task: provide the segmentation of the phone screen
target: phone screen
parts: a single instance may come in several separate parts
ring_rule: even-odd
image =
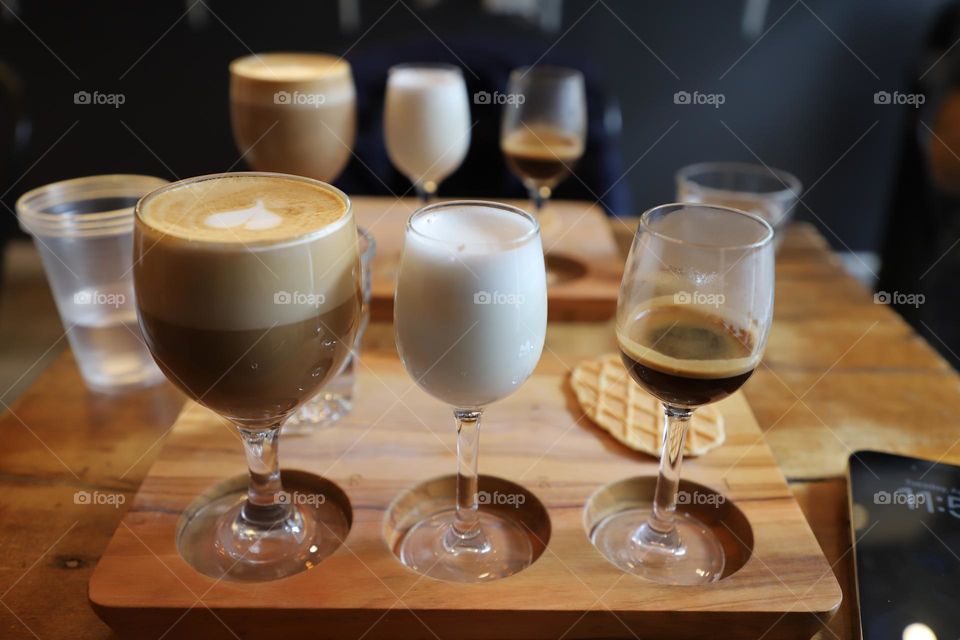
[[[957,640],[960,636],[960,467],[874,451],[858,451],[851,455],[849,461],[849,492],[861,623],[864,640]]]

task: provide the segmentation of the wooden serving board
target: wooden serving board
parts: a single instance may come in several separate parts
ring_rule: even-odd
[[[542,240],[546,252],[559,266],[568,279],[559,279],[548,287],[549,316],[551,320],[602,320],[612,317],[615,312],[624,261],[620,254],[608,219],[600,206],[581,201],[558,201],[549,202],[541,221]],[[405,225],[410,215],[422,205],[417,198],[388,199],[377,197],[356,197],[352,199],[357,223],[372,233],[378,245],[373,268],[371,312],[374,320],[392,320],[394,293]],[[506,200],[505,202],[526,210],[531,208],[528,200]]]
[[[181,514],[205,491],[229,477],[246,472],[240,443],[228,424],[193,403],[186,406],[99,563],[89,585],[89,596],[97,614],[122,637],[285,638],[374,639],[664,638],[809,638],[836,611],[842,598],[839,585],[772,456],[742,394],[718,404],[726,419],[727,442],[715,451],[684,463],[683,477],[723,493],[746,516],[747,529],[730,518],[715,526],[741,557],[738,570],[712,585],[677,587],[659,585],[622,572],[607,562],[588,540],[585,505],[601,486],[635,476],[656,476],[656,459],[624,448],[584,418],[568,387],[569,367],[556,353],[546,352],[538,370],[515,395],[488,408],[482,426],[480,472],[508,479],[529,489],[545,505],[551,528],[545,551],[529,568],[509,578],[476,585],[449,584],[422,577],[399,564],[385,539],[390,504],[405,489],[455,470],[454,431],[450,410],[415,387],[384,338],[374,335],[360,363],[356,408],[343,422],[307,437],[288,437],[281,449],[282,467],[319,474],[340,485],[352,504],[352,529],[338,550],[312,570],[273,582],[243,583],[216,580],[194,570],[178,554],[175,539]],[[547,344],[564,339],[565,329],[551,324]]]

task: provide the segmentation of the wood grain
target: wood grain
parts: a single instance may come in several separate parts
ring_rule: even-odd
[[[113,635],[91,610],[86,595],[91,573],[132,499],[185,398],[169,384],[120,396],[107,396],[86,390],[69,350],[40,375],[34,384],[0,420],[5,445],[0,450],[0,548],[4,555],[0,567],[0,638],[104,638]],[[123,497],[123,505],[76,503],[78,491]]]
[[[960,395],[960,378],[891,309],[873,303],[871,294],[845,274],[821,236],[811,226],[800,224],[790,228],[778,258],[777,318],[766,355],[771,371],[760,369],[744,390],[769,444],[824,551],[846,595],[840,610],[820,636],[847,640],[860,637],[850,582],[852,571],[845,511],[844,460],[851,445],[892,448],[905,453],[935,452],[957,462],[956,404]],[[181,408],[182,396],[166,385],[142,394],[112,398],[86,392],[67,350],[0,419],[6,445],[0,448],[0,550],[0,638],[106,638],[112,635],[87,604],[87,585],[94,567],[132,500],[119,507],[74,505],[76,490],[120,491],[130,499],[161,448],[157,445]],[[594,323],[572,322],[552,326],[541,366],[560,367],[612,347],[612,323],[600,322],[609,341],[596,345],[596,332],[583,329]],[[374,323],[368,333],[367,347],[392,349],[392,329],[388,323]],[[621,220],[610,222],[619,247],[629,246],[635,221]],[[813,335],[816,330],[824,340],[806,342],[803,349],[795,349],[787,338]],[[815,382],[814,389],[800,406],[778,377],[802,395]],[[807,369],[789,378],[790,358],[797,358]],[[825,429],[818,416],[835,432],[842,421],[844,441]],[[839,374],[847,384],[830,392]],[[417,622],[401,608],[395,615]],[[904,387],[914,373],[923,379]],[[886,412],[893,407],[898,413],[894,420]],[[388,209],[393,201],[384,199],[381,206]],[[210,625],[222,628],[211,614]]]
[[[289,441],[282,454],[283,466],[329,477],[347,493],[353,506],[353,525],[345,544],[316,568],[282,580],[252,584],[219,581],[196,572],[180,556],[174,543],[181,513],[216,482],[244,472],[243,454],[236,437],[222,419],[191,403],[186,407],[92,577],[89,597],[99,613],[122,637],[159,637],[174,624],[177,632],[229,638],[228,629],[207,629],[209,612],[253,638],[297,637],[304,627],[323,624],[325,637],[387,639],[413,633],[407,620],[392,617],[393,609],[405,609],[441,639],[524,637],[549,639],[604,637],[692,638],[720,620],[732,623],[726,638],[811,637],[840,605],[841,590],[740,394],[717,404],[727,423],[727,441],[709,454],[685,464],[684,478],[718,490],[742,510],[753,531],[724,520],[736,548],[753,546],[744,566],[715,585],[669,588],[623,574],[590,546],[584,526],[584,504],[599,487],[630,476],[656,476],[657,459],[626,449],[586,419],[567,388],[569,369],[549,360],[512,396],[490,407],[484,418],[481,472],[511,480],[531,489],[547,508],[552,530],[546,551],[532,566],[511,578],[480,585],[456,585],[423,578],[403,567],[392,554],[383,533],[387,508],[403,490],[455,470],[454,435],[449,409],[414,385],[393,352],[379,350],[364,354],[358,375],[358,400],[351,415],[335,427]],[[607,341],[605,326],[592,325],[593,345]],[[195,607],[201,594],[206,610],[200,614]]]

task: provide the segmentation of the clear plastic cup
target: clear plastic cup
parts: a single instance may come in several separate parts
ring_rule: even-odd
[[[733,162],[706,162],[687,166],[677,172],[676,177],[677,201],[725,206],[759,215],[774,228],[774,246],[778,249],[783,239],[783,232],[792,218],[802,190],[800,179],[785,171],[756,164]]]
[[[133,206],[144,195],[168,182],[160,178],[138,175],[104,175],[80,178],[54,183],[29,191],[17,201],[16,208],[20,226],[34,238],[76,362],[88,387],[98,392],[111,392],[150,385],[164,379],[143,342],[137,320],[132,277],[132,248]]]
[[[353,350],[340,371],[324,388],[321,392],[305,404],[287,420],[283,428],[285,434],[308,434],[315,428],[334,424],[352,410],[355,385],[355,357],[359,352],[363,334],[369,322],[372,279],[371,268],[376,251],[376,244],[374,238],[366,229],[358,227],[358,247],[361,259],[362,281],[362,306],[360,324],[356,336]]]

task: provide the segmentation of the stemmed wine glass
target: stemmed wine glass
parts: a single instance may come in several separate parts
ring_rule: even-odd
[[[445,64],[411,63],[392,66],[388,73],[384,112],[384,134],[388,155],[393,165],[413,183],[421,201],[426,202],[435,195],[441,181],[456,170],[462,163],[470,146],[471,134],[470,111],[466,86],[461,70],[455,66]]]
[[[406,227],[395,301],[396,342],[405,370],[429,394],[453,406],[457,430],[458,471],[455,507],[427,517],[411,527],[399,544],[400,561],[417,572],[448,581],[477,582],[506,577],[530,565],[533,551],[529,536],[520,523],[478,509],[477,460],[480,420],[484,407],[513,393],[532,373],[540,357],[545,338],[547,311],[546,278],[539,228],[534,216],[512,206],[480,201],[455,201],[427,206],[413,214]]]
[[[584,151],[587,128],[586,102],[583,74],[575,69],[550,66],[535,66],[516,69],[511,73],[501,126],[501,149],[512,172],[523,182],[529,193],[535,209],[539,213],[557,185],[571,173]]]
[[[651,209],[642,216],[625,268],[619,298],[616,328],[622,358],[634,381],[662,402],[666,421],[661,451],[659,474],[652,509],[633,509],[615,513],[601,521],[590,534],[594,544],[613,563],[627,571],[658,582],[673,584],[697,584],[715,581],[723,574],[724,552],[713,531],[689,514],[677,511],[677,497],[684,443],[693,410],[734,393],[745,383],[761,360],[772,319],[774,291],[774,258],[772,226],[758,216],[720,206],[692,204],[668,204]]]
[[[324,501],[291,501],[282,488],[278,458],[280,428],[286,418],[317,391],[340,369],[352,346],[360,314],[360,275],[356,228],[348,197],[323,182],[284,174],[243,172],[198,177],[173,183],[151,192],[137,203],[134,231],[134,278],[137,309],[144,340],[163,373],[188,396],[234,424],[243,443],[249,472],[248,487],[207,501],[177,534],[181,554],[196,566],[210,567],[208,574],[242,580],[272,580],[313,567],[339,545],[335,531],[346,531]]]

